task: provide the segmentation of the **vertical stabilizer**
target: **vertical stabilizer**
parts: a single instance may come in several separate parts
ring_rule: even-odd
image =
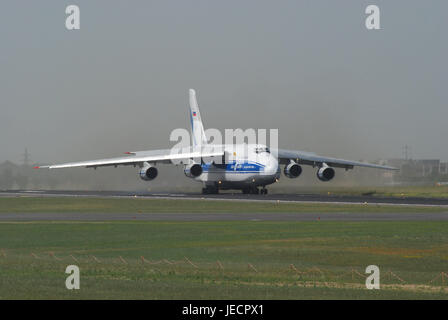
[[[197,146],[206,145],[207,141],[204,129],[202,122],[198,104],[195,90],[190,88],[189,93],[190,112],[191,130],[191,137],[193,146]]]

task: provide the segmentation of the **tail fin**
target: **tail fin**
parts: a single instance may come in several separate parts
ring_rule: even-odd
[[[189,92],[190,114],[192,143],[193,146],[203,145],[207,144],[207,140],[201,118],[196,96],[196,93],[194,89],[190,89]]]

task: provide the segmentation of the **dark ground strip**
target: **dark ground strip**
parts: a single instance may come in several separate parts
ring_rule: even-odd
[[[448,221],[448,212],[430,213],[405,213],[401,212],[393,213],[295,213],[137,213],[77,213],[66,212],[62,213],[0,213],[0,221],[121,221],[125,220],[154,221],[183,221],[187,222],[192,221],[317,221],[315,222],[324,221]]]
[[[0,196],[21,196],[25,195],[36,196],[69,196],[74,197],[78,196],[97,197],[131,197],[158,198],[205,199],[228,200],[248,200],[271,201],[304,201],[326,203],[330,202],[353,203],[375,203],[394,204],[417,205],[427,205],[448,206],[448,199],[438,198],[398,197],[384,197],[362,196],[335,195],[317,194],[279,194],[255,195],[236,193],[226,193],[215,195],[204,195],[196,193],[153,193],[138,191],[134,192],[122,191],[50,191],[46,190],[32,191],[15,191],[0,191]]]

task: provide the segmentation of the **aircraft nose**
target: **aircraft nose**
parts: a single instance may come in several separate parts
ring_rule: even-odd
[[[272,156],[270,156],[267,164],[265,169],[265,173],[270,174],[276,174],[278,170],[279,167],[277,159]]]

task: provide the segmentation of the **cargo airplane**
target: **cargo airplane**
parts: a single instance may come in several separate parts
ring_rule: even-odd
[[[314,153],[293,150],[271,149],[263,144],[210,144],[206,137],[197,101],[195,90],[189,89],[189,101],[190,107],[189,114],[191,125],[191,145],[187,147],[158,150],[127,152],[127,156],[105,159],[40,166],[34,168],[50,168],[48,169],[79,167],[94,168],[106,166],[132,165],[139,168],[139,177],[146,181],[154,180],[158,174],[156,164],[164,163],[182,165],[186,176],[203,183],[202,193],[207,194],[217,194],[219,190],[238,189],[244,193],[257,194],[267,194],[266,186],[278,181],[280,177],[280,167],[283,166],[283,174],[289,178],[298,178],[302,172],[302,165],[307,165],[317,169],[316,174],[319,181],[331,181],[335,175],[335,168],[351,169],[356,166],[390,170],[397,170],[393,167],[321,156]]]

